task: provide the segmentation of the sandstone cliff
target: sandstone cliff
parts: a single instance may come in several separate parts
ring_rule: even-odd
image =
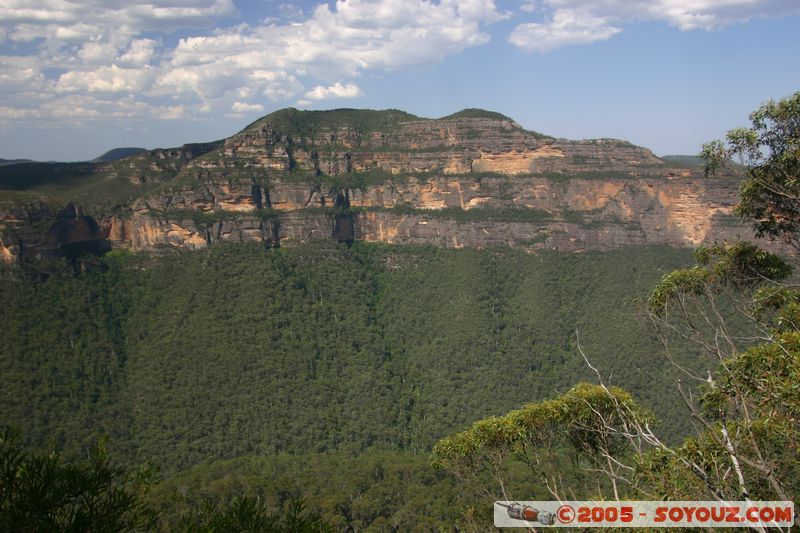
[[[122,205],[90,206],[91,218],[74,205],[59,211],[40,203],[3,202],[0,206],[0,259],[9,261],[20,255],[44,255],[75,250],[103,250],[110,246],[147,250],[166,248],[202,248],[221,241],[261,241],[273,247],[318,239],[360,240],[401,244],[426,243],[451,247],[517,246],[529,250],[601,250],[630,245],[663,244],[686,247],[723,239],[752,238],[752,232],[732,215],[739,179],[731,175],[705,180],[697,169],[674,167],[644,149],[619,140],[569,141],[527,131],[503,115],[474,110],[437,120],[422,119],[397,111],[358,111],[304,112],[288,109],[265,117],[223,142],[189,145],[174,150],[155,150],[95,168],[96,181],[110,188],[124,182],[141,192]]]

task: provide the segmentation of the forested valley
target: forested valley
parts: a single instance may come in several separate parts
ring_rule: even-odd
[[[744,240],[709,242],[695,249],[639,246],[573,253],[503,247],[445,247],[369,243],[336,236],[284,246],[272,239],[203,243],[202,249],[106,247],[92,255],[64,254],[63,242],[46,253],[24,254],[0,267],[0,531],[263,531],[267,532],[488,530],[493,500],[648,500],[797,503],[800,492],[800,294],[796,269],[800,238],[800,92],[779,101],[769,101],[750,115],[751,125],[703,146],[706,175],[738,159],[745,174],[733,214],[752,225],[755,236],[768,238],[771,252]],[[79,243],[95,242],[99,225],[72,208],[71,222]],[[62,233],[52,224],[48,238]]]
[[[334,526],[422,528],[452,525],[476,500],[428,460],[434,442],[476,420],[567,391],[573,384],[594,377],[578,350],[578,345],[613,383],[620,383],[659,415],[664,429],[678,440],[690,427],[657,342],[642,319],[643,300],[660,276],[691,261],[691,251],[666,248],[625,248],[607,253],[532,254],[510,249],[471,250],[317,243],[292,249],[268,249],[256,244],[219,245],[204,251],[155,255],[117,252],[71,264],[63,259],[3,269],[1,288],[3,334],[0,338],[3,422],[23,430],[20,439],[29,450],[60,450],[66,458],[79,459],[105,434],[112,463],[158,466],[162,480],[151,492],[164,517],[175,517],[208,499],[219,502],[254,493],[275,509],[301,498]]]

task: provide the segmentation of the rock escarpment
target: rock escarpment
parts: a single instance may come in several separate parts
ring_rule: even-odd
[[[450,247],[518,246],[527,250],[603,250],[630,245],[694,246],[707,242],[752,237],[752,231],[733,216],[739,179],[734,174],[705,180],[697,168],[675,167],[643,148],[612,139],[573,141],[553,138],[526,130],[505,116],[473,109],[439,120],[421,119],[399,111],[340,110],[325,112],[303,112],[290,109],[272,113],[223,142],[189,145],[173,150],[154,150],[96,168],[97,179],[111,188],[124,181],[140,192],[124,204],[92,206],[93,217],[87,217],[73,206],[71,218],[43,205],[5,201],[0,208],[0,257],[7,262],[20,255],[48,254],[84,242],[142,250],[202,248],[221,241],[260,241],[272,247],[317,239],[358,240],[399,244],[426,243]]]
[[[281,171],[302,170],[332,175],[379,170],[395,175],[413,173],[440,173],[444,175],[478,173],[502,173],[508,175],[554,172],[568,173],[589,172],[605,169],[628,173],[640,172],[664,164],[648,150],[617,140],[571,141],[551,138],[525,130],[508,118],[467,116],[462,118],[447,118],[438,120],[398,119],[378,132],[353,124],[336,127],[312,127],[293,132],[279,121],[266,118],[225,141],[223,152],[226,157],[217,160],[216,168],[225,168],[233,162],[249,166]],[[205,161],[200,165],[214,168]]]

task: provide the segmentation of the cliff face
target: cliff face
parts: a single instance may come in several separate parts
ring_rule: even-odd
[[[439,120],[412,120],[398,123],[388,131],[360,131],[352,127],[329,128],[290,135],[268,121],[253,126],[225,141],[223,152],[225,157],[217,161],[216,168],[226,168],[233,162],[251,166],[283,171],[298,169],[331,175],[378,170],[392,174],[425,173],[457,174],[474,173],[500,173],[511,175],[552,172],[572,173],[611,169],[620,172],[636,172],[664,164],[648,150],[617,140],[570,141],[550,138],[524,130],[511,120],[483,118],[459,118]],[[205,168],[215,168],[205,161],[199,164]]]
[[[646,149],[616,140],[568,141],[526,131],[508,118],[483,112],[435,120],[419,119],[403,113],[362,111],[304,112],[288,110],[269,115],[225,141],[143,153],[97,169],[107,181],[126,180],[138,186],[160,182],[161,188],[89,217],[73,206],[56,214],[44,206],[8,204],[0,208],[0,258],[9,261],[20,255],[46,255],[74,247],[103,249],[107,245],[143,250],[166,248],[198,249],[222,241],[261,241],[272,247],[317,239],[360,240],[401,244],[426,243],[450,247],[516,246],[529,250],[551,249],[564,251],[605,250],[621,246],[660,244],[687,246],[726,239],[752,238],[752,232],[732,216],[739,181],[734,175],[704,180],[697,169],[673,168]]]
[[[222,240],[305,240],[332,235],[335,222],[351,215],[356,239],[392,243],[433,243],[445,246],[477,246],[506,245],[555,250],[608,249],[628,244],[667,244],[692,247],[707,241],[750,236],[746,226],[737,223],[731,214],[736,201],[736,183],[726,179],[661,178],[617,179],[556,179],[529,176],[513,178],[491,177],[481,179],[437,177],[422,181],[412,177],[357,189],[274,182],[266,190],[254,185],[224,186],[182,190],[143,200],[131,220],[125,221],[132,246],[139,248],[173,242],[176,224],[193,235],[182,238],[191,248]],[[168,213],[173,208],[177,217],[193,211],[219,213],[222,220],[205,225],[201,222],[156,218],[152,213]],[[256,217],[258,203],[275,211],[270,225]],[[350,212],[322,211],[318,208],[350,206]]]

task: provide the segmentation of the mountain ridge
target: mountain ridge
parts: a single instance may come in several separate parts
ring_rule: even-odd
[[[98,163],[106,163],[129,157],[140,153],[146,151],[146,148],[132,147],[120,147],[108,150],[99,156],[91,160],[91,162]]]
[[[78,218],[91,217],[98,231],[81,237],[80,243],[95,238],[115,247],[154,251],[163,248],[198,249],[226,240],[257,240],[274,247],[323,239],[425,244],[449,247],[512,246],[531,251],[546,249],[565,251],[604,250],[629,245],[693,246],[720,239],[752,238],[752,231],[733,216],[739,177],[735,172],[711,179],[703,179],[702,169],[670,164],[647,149],[614,139],[574,140],[558,139],[524,129],[506,115],[470,108],[439,119],[424,119],[399,110],[360,110],[300,111],[289,107],[266,115],[225,140],[147,151],[109,163],[12,165],[0,169],[0,249],[6,261],[55,253],[74,240],[67,229],[53,229],[66,221],[63,206],[73,204],[71,227],[79,227]]]

